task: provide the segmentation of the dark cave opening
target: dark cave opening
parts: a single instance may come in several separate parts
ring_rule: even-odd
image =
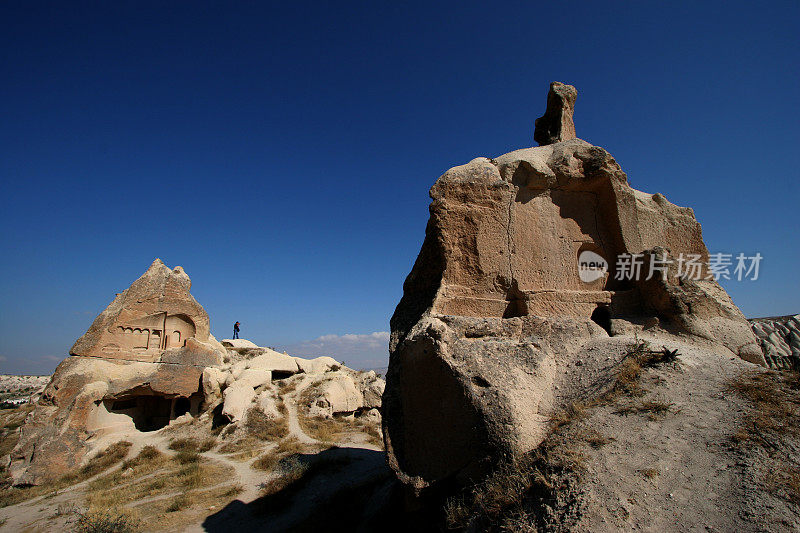
[[[590,319],[601,327],[611,336],[611,314],[608,306],[604,305],[599,305],[593,312]]]
[[[137,430],[142,431],[154,431],[162,428],[169,424],[171,417],[173,400],[165,397],[153,395],[143,395],[113,400],[107,403],[108,412],[123,414],[127,415],[131,417]]]

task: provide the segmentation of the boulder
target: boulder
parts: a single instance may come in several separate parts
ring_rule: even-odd
[[[219,342],[226,348],[237,349],[254,349],[259,348],[256,344],[246,339],[223,339]]]
[[[417,492],[437,486],[475,483],[501,458],[516,457],[537,447],[545,436],[553,408],[598,390],[600,376],[624,356],[635,336],[677,334],[754,363],[765,364],[745,318],[716,281],[708,277],[707,265],[696,280],[658,269],[646,280],[657,259],[695,256],[706,265],[710,257],[692,210],[672,204],[662,195],[642,193],[631,188],[624,172],[608,152],[574,137],[571,118],[575,92],[569,85],[553,84],[548,99],[548,111],[536,125],[549,135],[539,138],[540,147],[521,149],[492,159],[478,158],[448,171],[431,187],[430,217],[421,251],[403,286],[403,295],[391,320],[390,360],[381,409],[388,462],[402,482]],[[646,262],[643,276],[625,277],[619,258],[634,254]],[[656,317],[658,326],[643,330]]]
[[[366,411],[361,414],[360,419],[366,422],[371,423],[381,423],[381,414],[378,408],[373,408]]]
[[[316,387],[315,392],[311,397],[308,413],[312,416],[325,417],[329,418],[335,414],[355,412],[364,406],[364,399],[356,384],[351,376],[342,372],[332,372]]]
[[[202,386],[204,397],[204,406],[209,407],[214,406],[220,402],[222,398],[222,389],[227,386],[226,381],[228,374],[217,368],[211,367],[204,369],[202,375]]]
[[[222,415],[227,417],[230,421],[235,422],[243,419],[246,412],[256,395],[254,388],[247,383],[237,381],[227,388],[223,392],[224,399]]]
[[[263,385],[268,385],[271,383],[272,375],[272,371],[259,368],[251,368],[243,370],[235,382],[237,384],[245,384],[253,388],[256,388]]]
[[[385,381],[377,376],[374,371],[359,373],[357,380],[357,386],[363,398],[363,403],[362,407],[369,408],[381,408],[381,400],[385,387]]]
[[[343,365],[331,357],[323,356],[311,360],[298,357],[294,357],[294,359],[301,371],[307,374],[322,374],[334,368],[338,368]]]
[[[299,367],[294,357],[274,351],[270,349],[262,348],[264,352],[246,361],[246,367],[253,369],[262,369],[277,372],[294,374],[299,372]]]
[[[283,415],[279,408],[279,400],[276,391],[270,387],[257,394],[256,403],[260,411],[266,415],[268,419],[274,420],[282,417]]]

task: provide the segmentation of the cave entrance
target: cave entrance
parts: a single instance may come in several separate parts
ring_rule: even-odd
[[[173,400],[159,396],[150,395],[148,396],[138,396],[119,399],[107,402],[107,408],[109,412],[116,414],[123,414],[129,416],[133,421],[135,428],[140,431],[154,431],[162,428],[169,424],[171,418],[172,410]]]
[[[296,372],[288,371],[273,370],[271,376],[272,374],[272,380],[281,380],[286,379],[296,374]]]
[[[190,412],[191,410],[191,402],[189,398],[177,398],[174,403],[174,417],[178,417]]]
[[[187,398],[183,397],[171,398],[155,394],[143,394],[126,396],[115,399],[104,400],[105,410],[112,415],[125,415],[131,419],[135,428],[140,431],[145,432],[156,431],[168,425],[171,420],[188,413],[194,416],[198,413],[199,407],[202,400],[202,395],[196,393]]]
[[[610,335],[612,335],[611,330],[611,315],[609,307],[605,305],[599,305],[593,312],[590,319],[601,327]]]

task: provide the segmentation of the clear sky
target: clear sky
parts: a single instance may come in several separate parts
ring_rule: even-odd
[[[284,347],[301,354],[330,353],[354,367],[385,366],[388,323],[424,237],[430,185],[451,166],[533,145],[533,120],[543,113],[548,83],[557,79],[579,88],[575,120],[578,136],[613,153],[634,187],[695,209],[710,251],[764,255],[759,280],[723,283],[748,317],[800,313],[798,233],[799,2],[783,2],[365,2],[79,2],[17,1],[0,3],[0,178],[3,206],[0,212],[0,373],[49,373],[101,310],[159,257],[171,266],[182,265],[193,280],[192,293],[210,314],[213,334],[228,338],[233,321],[242,321],[242,335],[262,345]]]

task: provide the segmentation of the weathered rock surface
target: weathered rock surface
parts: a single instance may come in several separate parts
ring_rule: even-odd
[[[249,340],[245,339],[224,339],[220,341],[222,345],[226,348],[244,349],[248,349],[259,348],[256,344]]]
[[[116,296],[109,306],[98,316],[84,335],[77,340],[70,351],[71,355],[88,356],[154,362],[167,350],[184,346],[187,339],[193,337],[202,342],[209,340],[209,318],[205,311],[190,294],[191,280],[181,267],[171,270],[157,258],[147,271],[127,289]]]
[[[227,417],[232,421],[236,421],[241,420],[252,402],[255,398],[256,394],[252,385],[244,381],[237,381],[225,389],[223,394],[224,400],[222,414]]]
[[[330,418],[336,415],[353,413],[357,411],[367,411],[381,407],[381,397],[386,383],[373,372],[356,372],[346,367],[342,367],[336,370],[329,371],[313,389],[308,406],[309,414],[317,417]]]
[[[576,87],[558,82],[552,82],[548,93],[546,110],[544,115],[535,121],[534,140],[541,146],[577,138],[573,118],[574,108],[577,95]]]
[[[642,193],[631,188],[623,171],[608,152],[579,139],[570,139],[567,126],[554,143],[515,151],[493,159],[479,158],[444,173],[431,188],[430,216],[422,249],[404,285],[404,294],[391,320],[390,360],[382,410],[389,463],[403,482],[417,490],[445,482],[466,483],[480,476],[493,460],[526,452],[541,443],[552,406],[597,385],[585,381],[555,389],[566,369],[593,362],[587,347],[613,343],[609,333],[632,335],[647,323],[650,332],[686,335],[715,349],[763,365],[763,355],[744,317],[714,279],[689,279],[673,269],[648,271],[654,257],[666,259],[692,255],[707,263],[708,253],[692,210],[669,203],[663,195]],[[617,257],[640,253],[644,263],[641,276],[631,279],[617,275]],[[575,98],[566,86],[554,86],[548,98],[548,110],[553,97],[565,122]],[[607,263],[607,269],[585,282],[578,261],[587,251]],[[609,347],[603,358],[621,358],[625,350]],[[545,113],[548,122],[557,114]]]
[[[340,367],[341,363],[330,357],[322,356],[311,360],[295,357],[295,359],[301,371],[307,374],[322,374],[332,369]]]
[[[764,353],[766,361],[771,368],[782,370],[800,370],[800,315],[788,315],[790,316],[755,318],[749,321],[753,330]]]

